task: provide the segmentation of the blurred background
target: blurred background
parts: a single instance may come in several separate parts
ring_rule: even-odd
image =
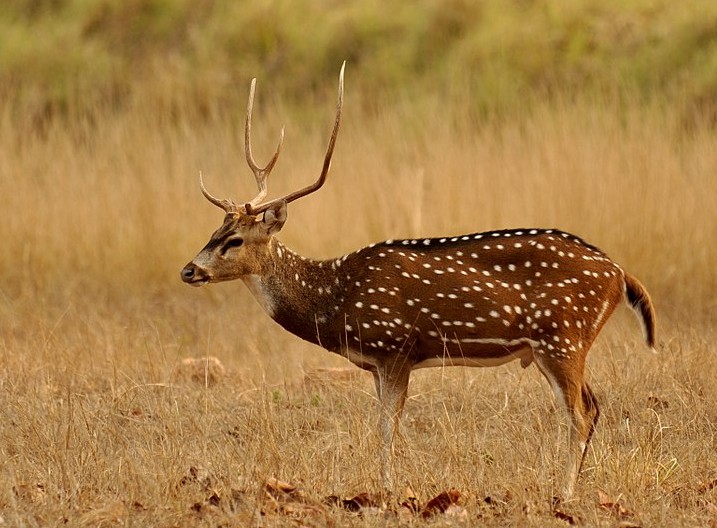
[[[285,148],[269,183],[272,197],[306,184],[318,174],[335,107],[337,75],[342,61],[347,60],[344,120],[329,182],[321,192],[292,205],[281,240],[304,255],[326,259],[385,238],[443,235],[511,227],[560,227],[596,244],[647,284],[663,323],[701,333],[714,322],[717,252],[717,3],[707,0],[685,3],[668,1],[432,0],[386,2],[178,0],[3,0],[0,10],[0,339],[6,361],[87,361],[97,369],[127,368],[139,376],[162,379],[179,357],[211,354],[247,368],[249,380],[282,379],[307,365],[332,363],[329,356],[295,340],[273,324],[238,282],[191,290],[179,281],[179,270],[202,247],[223,216],[198,193],[197,176],[201,169],[211,193],[243,201],[255,193],[243,156],[243,120],[250,78],[258,77],[254,124],[254,152],[260,163],[270,156],[282,125],[287,129]]]
[[[164,112],[194,112],[201,116],[227,111],[241,113],[247,79],[258,76],[275,98],[303,107],[333,86],[338,66],[347,59],[351,76],[351,96],[367,105],[390,102],[398,96],[454,98],[471,94],[467,111],[476,120],[485,115],[514,114],[539,101],[585,94],[667,101],[680,105],[686,119],[707,116],[713,120],[717,98],[717,5],[707,0],[697,0],[685,5],[663,0],[602,1],[500,0],[394,1],[389,12],[380,1],[346,2],[331,0],[244,2],[217,0],[6,0],[0,12],[0,77],[3,101],[12,101],[16,112],[30,113],[39,126],[44,120],[109,110],[121,112],[141,103]]]

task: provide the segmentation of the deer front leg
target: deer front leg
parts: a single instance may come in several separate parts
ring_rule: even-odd
[[[373,374],[378,398],[379,424],[381,439],[381,477],[384,488],[390,492],[394,487],[393,469],[394,455],[394,440],[398,430],[401,416],[406,398],[411,367],[407,362],[400,363],[396,362],[379,366]]]

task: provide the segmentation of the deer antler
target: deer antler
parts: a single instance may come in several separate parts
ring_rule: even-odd
[[[259,191],[255,198],[246,204],[246,209],[249,214],[251,209],[259,204],[265,197],[267,193],[267,178],[278,159],[284,139],[284,127],[282,127],[279,144],[273,156],[267,165],[263,168],[259,167],[253,158],[251,146],[251,120],[252,118],[256,79],[254,78],[251,83],[250,92],[247,108],[247,112],[245,124],[245,149],[246,159],[249,166],[254,174]]]
[[[204,185],[201,170],[199,176],[200,188],[202,193],[205,197],[209,201],[213,204],[222,209],[227,213],[235,213],[239,211],[239,206],[231,200],[227,199],[219,199],[210,194],[207,190]]]
[[[344,61],[341,68],[339,77],[338,100],[335,121],[325,157],[321,174],[313,184],[280,198],[261,204],[267,193],[267,179],[278,159],[284,139],[284,128],[282,127],[280,138],[276,151],[266,166],[262,168],[257,165],[253,157],[251,146],[251,125],[256,79],[252,79],[245,123],[245,148],[246,160],[254,175],[259,191],[253,199],[244,205],[243,209],[247,214],[254,215],[260,214],[281,201],[288,203],[314,192],[321,188],[325,182],[330,168],[331,159],[340,125],[343,102],[343,95],[344,73],[346,62]],[[201,191],[208,200],[228,213],[238,213],[241,208],[234,201],[227,199],[219,199],[210,194],[206,189],[200,172],[199,178]]]
[[[336,115],[333,130],[328,145],[323,165],[322,171],[318,179],[312,184],[299,190],[293,192],[283,197],[275,199],[257,206],[257,198],[246,204],[245,207],[247,214],[257,215],[265,211],[271,207],[283,201],[289,203],[297,199],[312,193],[321,188],[325,182],[329,172],[331,160],[337,137],[340,125],[342,111],[343,101],[344,72],[346,63],[344,62],[341,68],[339,78],[338,98]],[[278,153],[277,149],[277,153],[268,166],[270,170]],[[260,191],[260,196],[263,196]]]
[[[282,127],[279,144],[273,156],[267,165],[263,168],[258,166],[253,157],[251,146],[251,122],[253,111],[253,104],[256,80],[254,77],[251,82],[245,125],[245,149],[246,159],[249,166],[254,174],[259,191],[256,197],[251,200],[245,207],[248,210],[262,201],[265,197],[267,193],[267,178],[277,161],[282,147],[284,136],[284,128]],[[239,211],[240,207],[234,202],[228,199],[219,199],[210,194],[204,186],[202,176],[200,171],[200,187],[203,194],[210,202],[219,207],[228,213],[235,213]]]

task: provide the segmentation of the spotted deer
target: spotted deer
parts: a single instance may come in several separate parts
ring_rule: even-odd
[[[373,373],[379,404],[383,483],[392,488],[392,447],[406,397],[410,374],[413,369],[454,365],[478,367],[498,366],[518,359],[524,368],[534,363],[545,378],[568,417],[568,450],[562,498],[570,498],[599,415],[596,397],[584,379],[585,360],[592,343],[617,306],[624,300],[640,318],[648,346],[655,346],[655,310],[644,286],[594,246],[573,235],[556,229],[512,229],[445,237],[386,240],[330,260],[311,260],[292,251],[275,238],[287,219],[287,204],[319,190],[326,180],[341,120],[344,66],[340,73],[336,116],[320,176],[312,185],[262,204],[267,192],[267,178],[279,157],[284,133],[271,160],[263,169],[253,159],[250,134],[255,81],[251,85],[245,125],[245,154],[260,192],[244,205],[212,196],[206,189],[200,173],[200,188],[206,198],[225,212],[224,221],[197,256],[181,270],[182,281],[195,286],[241,278],[266,312],[282,327],[301,338],[347,358],[356,365]]]

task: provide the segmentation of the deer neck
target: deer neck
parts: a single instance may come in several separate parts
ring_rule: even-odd
[[[322,261],[306,258],[292,251],[276,239],[272,239],[268,259],[261,274],[244,277],[243,281],[267,313],[284,328],[301,338],[330,350],[338,347],[338,332],[331,331],[337,325],[344,297],[345,281],[338,278],[346,279],[351,277],[340,269],[344,261],[342,258]]]

